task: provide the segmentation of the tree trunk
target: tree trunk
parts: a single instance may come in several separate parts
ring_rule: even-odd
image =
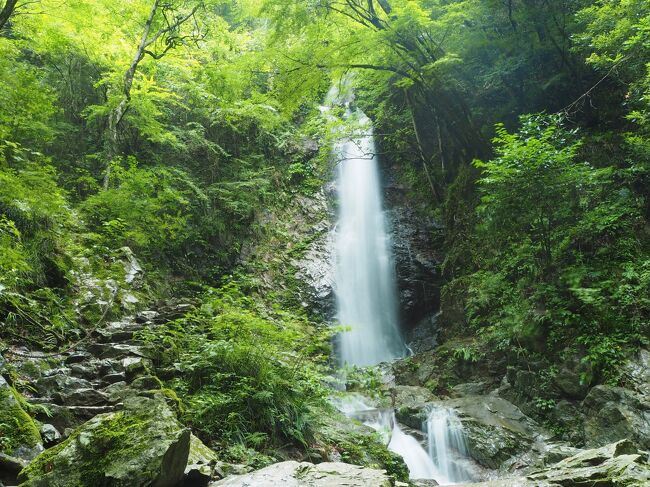
[[[415,138],[423,168],[433,196],[435,201],[440,202],[441,200],[439,193],[437,190],[429,171],[426,157],[423,149],[415,116],[415,107],[411,99],[408,89],[405,89],[405,95],[411,116],[411,120],[414,132]]]
[[[158,8],[159,0],[154,0],[149,16],[145,24],[142,36],[140,42],[129,67],[124,76],[123,82],[122,97],[119,103],[111,112],[108,119],[107,150],[106,156],[107,160],[103,183],[104,190],[108,189],[110,181],[111,171],[111,165],[119,153],[119,126],[123,118],[129,107],[133,82],[137,68],[140,62],[144,58],[146,46],[151,43],[149,36],[152,24]]]
[[[16,7],[18,0],[7,0],[4,6],[0,12],[0,32],[4,28],[14,11]]]

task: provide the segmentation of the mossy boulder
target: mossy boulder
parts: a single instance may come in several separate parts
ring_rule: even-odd
[[[25,409],[26,402],[15,389],[8,384],[4,378],[0,375],[0,453],[28,459],[32,458],[42,450],[39,428]]]
[[[23,487],[93,487],[97,486],[128,487],[150,486],[155,487],[173,487],[182,480],[190,449],[190,431],[179,423],[162,396],[157,395],[152,398],[137,396],[127,398],[121,411],[99,415],[79,427],[62,443],[44,452],[31,462],[19,475]]]
[[[213,471],[218,461],[218,455],[204,444],[200,439],[191,434],[189,455],[185,472],[185,486],[199,487],[207,485],[213,476]]]
[[[402,458],[388,449],[386,444],[380,434],[371,428],[341,414],[335,413],[331,416],[323,417],[317,435],[318,452],[314,451],[312,457],[322,460],[336,462],[341,461],[370,468],[385,470],[393,479],[404,481],[408,480],[408,470]]]

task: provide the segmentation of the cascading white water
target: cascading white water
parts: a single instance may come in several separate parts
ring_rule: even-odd
[[[348,394],[334,401],[335,406],[345,414],[360,421],[379,432],[387,443],[390,450],[402,457],[409,470],[410,479],[433,479],[437,480],[441,478],[430,456],[417,439],[403,431],[397,423],[392,409],[375,409],[367,405],[362,397],[354,394]]]
[[[462,463],[468,456],[468,452],[461,421],[452,409],[441,407],[435,407],[430,411],[425,427],[428,437],[428,444],[429,456],[432,460],[439,474],[438,482],[443,485],[447,485],[472,480],[472,476]]]
[[[405,356],[406,349],[398,329],[395,282],[395,278],[386,226],[381,204],[379,180],[374,139],[369,119],[359,112],[360,123],[368,127],[363,135],[340,141],[335,151],[339,161],[338,191],[339,197],[339,221],[337,226],[336,243],[337,260],[336,271],[336,291],[339,323],[351,329],[341,334],[339,345],[339,355],[342,363],[362,366],[373,365]]]
[[[402,457],[409,470],[409,477],[412,479],[435,479],[440,483],[441,476],[437,470],[435,465],[427,452],[413,436],[406,434],[395,422],[388,448]]]

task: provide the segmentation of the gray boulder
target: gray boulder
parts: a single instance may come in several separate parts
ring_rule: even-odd
[[[638,451],[631,442],[623,441],[595,449],[582,451],[553,465],[523,477],[502,479],[472,484],[462,484],[468,487],[597,487],[644,487],[650,485],[650,466],[646,455]]]
[[[650,402],[647,397],[630,389],[603,385],[599,385],[590,390],[582,405],[585,416],[584,425],[585,442],[587,446],[595,447],[628,438],[633,440],[640,447],[644,449],[650,449]]]
[[[530,456],[531,452],[539,441],[546,436],[537,423],[525,415],[513,404],[501,398],[490,396],[470,396],[449,401],[448,405],[454,407],[459,413],[463,426],[470,456],[483,466],[496,469],[503,467],[506,462],[511,469],[526,465],[517,465],[508,461],[514,456],[520,457],[520,463],[523,454]],[[525,457],[527,461],[533,462],[533,456],[529,458]]]
[[[100,485],[109,485],[113,487],[174,487],[183,479],[190,448],[190,432],[179,423],[161,395],[150,398],[136,396],[125,399],[124,410],[112,413],[100,414],[78,428],[63,442],[39,455],[20,473],[19,480],[24,482],[24,487],[61,487],[73,485],[83,487],[92,487]]]
[[[46,445],[50,445],[58,442],[61,438],[61,434],[53,425],[49,424],[43,424],[40,430],[41,436],[43,440]]]
[[[80,406],[95,406],[104,404],[108,402],[108,396],[102,392],[98,391],[91,387],[82,388],[66,392],[56,392],[52,394],[52,398],[58,403],[71,406],[77,405]]]
[[[391,399],[394,403],[394,408],[420,408],[431,401],[435,400],[435,396],[426,388],[414,386],[395,385],[390,391],[391,395]]]
[[[144,272],[141,266],[137,260],[132,250],[128,247],[124,247],[120,249],[123,254],[122,262],[124,267],[125,275],[124,279],[127,284],[131,284],[135,288],[139,287],[142,283],[144,275]]]
[[[210,481],[213,477],[213,473],[218,460],[217,455],[198,438],[191,434],[190,441],[190,447],[187,465],[184,472],[184,485],[191,486],[203,487],[207,486]]]
[[[453,409],[462,423],[462,428],[469,456],[482,466],[493,469],[513,470],[526,467],[534,463],[541,451],[544,439],[548,436],[536,422],[524,414],[514,405],[504,399],[494,396],[467,396],[433,403],[430,405]],[[413,428],[420,428],[426,420],[429,407],[414,409],[405,408],[397,411],[397,420]]]
[[[56,374],[38,379],[35,383],[36,391],[43,397],[52,397],[56,394],[68,394],[80,389],[91,389],[92,385],[88,380],[70,376],[66,373],[60,372]]]
[[[552,485],[559,485],[567,487],[618,486],[645,486],[650,485],[650,466],[646,455],[640,453],[630,441],[622,441],[596,449],[584,451],[565,459],[542,471],[529,475],[528,479],[533,482],[547,482]]]
[[[246,475],[228,477],[220,481],[210,484],[210,487],[275,487],[279,486],[286,487],[389,487],[393,485],[384,471],[342,463],[323,463],[316,465],[305,462],[288,461],[286,462],[278,463]]]
[[[626,362],[622,369],[622,380],[624,386],[646,396],[650,396],[650,351],[640,348],[635,357],[634,357]]]
[[[589,390],[589,384],[582,380],[581,374],[579,372],[566,368],[562,368],[555,376],[553,380],[555,386],[566,396],[572,399],[583,399]]]

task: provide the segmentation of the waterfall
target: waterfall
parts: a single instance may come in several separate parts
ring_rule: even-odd
[[[336,269],[336,292],[339,324],[350,328],[341,334],[339,344],[339,356],[342,363],[361,366],[373,365],[405,356],[406,349],[398,328],[395,277],[389,241],[382,206],[375,145],[369,119],[358,111],[361,124],[368,127],[363,134],[339,142],[335,150],[339,166],[338,182],[339,212],[336,239],[337,262]]]
[[[322,107],[323,114],[327,114],[332,103],[346,104],[348,119],[356,118],[363,128],[363,133],[340,138],[334,149],[338,164],[339,217],[336,232],[336,265],[335,282],[338,322],[349,329],[339,335],[338,354],[342,364],[365,366],[373,365],[405,356],[407,350],[399,331],[396,297],[396,281],[386,224],[381,202],[381,190],[375,144],[370,121],[361,111],[350,111],[351,93],[343,94],[334,86],[328,96],[329,106]],[[442,484],[455,482],[463,477],[452,458],[453,448],[462,454],[462,436],[454,430],[449,414],[442,420],[432,411],[426,426],[429,432],[429,453],[416,438],[404,432],[397,423],[392,409],[378,409],[367,406],[362,397],[349,394],[333,402],[343,413],[362,422],[380,433],[391,450],[403,458],[412,479],[433,479]]]
[[[440,484],[446,485],[472,480],[472,475],[463,463],[468,457],[468,452],[461,421],[452,409],[441,407],[434,407],[429,414],[425,426],[428,437],[428,444],[429,456],[432,460],[439,474],[437,479]]]

